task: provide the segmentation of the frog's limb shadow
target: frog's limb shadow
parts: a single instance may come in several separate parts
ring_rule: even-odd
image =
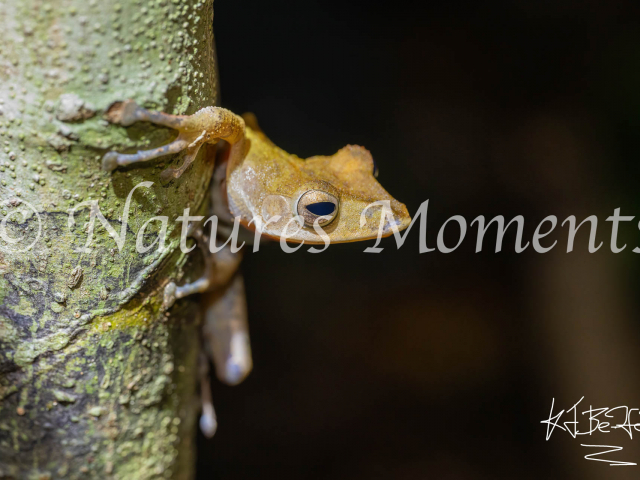
[[[215,143],[219,140],[223,139],[233,144],[243,139],[245,125],[242,118],[225,109],[218,107],[206,107],[189,116],[177,115],[172,115],[160,112],[147,110],[139,106],[132,100],[117,102],[110,107],[106,115],[108,121],[127,127],[138,121],[144,121],[178,130],[179,134],[174,141],[164,146],[131,154],[124,154],[113,151],[106,153],[102,162],[103,170],[111,171],[119,167],[187,150],[183,163],[179,168],[169,168],[162,172],[162,177],[165,181],[174,178],[179,178],[194,160],[201,146],[205,143]]]

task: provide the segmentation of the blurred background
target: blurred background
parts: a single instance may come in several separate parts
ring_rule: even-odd
[[[550,253],[514,253],[515,231],[506,234],[502,253],[494,253],[495,233],[487,235],[484,251],[475,254],[476,226],[470,227],[463,245],[453,253],[418,253],[418,227],[414,227],[401,250],[388,238],[380,255],[362,253],[374,243],[334,245],[321,255],[283,253],[277,244],[263,246],[257,254],[247,253],[244,263],[255,368],[243,385],[231,388],[214,382],[213,395],[220,426],[213,440],[198,439],[198,479],[302,478],[307,479],[597,479],[638,478],[640,467],[615,467],[582,458],[593,451],[579,444],[624,445],[624,450],[605,458],[640,463],[640,438],[631,441],[622,430],[574,439],[557,429],[547,443],[545,421],[554,397],[557,409],[568,409],[584,396],[579,412],[595,407],[640,406],[640,258],[630,251],[640,243],[635,221],[621,227],[619,246],[627,243],[627,250],[613,255],[609,246],[611,223],[603,221],[619,206],[623,215],[640,215],[640,143],[640,3],[633,0],[375,2],[324,0],[251,2],[216,0],[214,21],[222,84],[222,105],[238,112],[255,111],[265,132],[277,145],[302,157],[333,153],[348,143],[367,146],[377,161],[382,185],[414,214],[421,203],[429,199],[427,243],[434,248],[438,229],[450,215],[525,217],[525,241],[545,216],[599,216],[598,240],[605,243],[597,253],[588,254],[586,226],[577,236],[574,253],[566,253],[566,226],[549,237],[559,243]],[[455,226],[448,244],[456,244]],[[584,417],[579,430],[589,429]]]

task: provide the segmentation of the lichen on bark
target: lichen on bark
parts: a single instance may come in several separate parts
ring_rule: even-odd
[[[148,107],[174,113],[188,113],[218,102],[217,74],[212,30],[213,0],[141,0],[118,3],[81,0],[0,0],[0,28],[4,34],[0,50],[0,211],[7,237],[24,241],[12,244],[0,239],[0,478],[137,478],[188,478],[192,477],[194,420],[197,407],[195,371],[199,349],[199,307],[188,298],[166,313],[162,308],[162,290],[167,281],[190,277],[188,258],[178,250],[181,224],[173,221],[186,207],[197,213],[206,207],[207,189],[213,166],[213,148],[204,149],[200,158],[179,180],[162,185],[159,174],[167,164],[181,161],[171,157],[142,166],[109,173],[101,171],[101,158],[107,150],[133,151],[167,143],[176,133],[144,124],[125,128],[109,124],[103,114],[113,102],[131,98]],[[97,221],[90,252],[81,252],[87,237],[88,208],[77,208],[74,226],[68,225],[69,210],[93,199],[118,233],[121,229],[124,204],[131,189],[145,180],[154,185],[138,188],[132,195],[123,249]],[[166,249],[138,254],[135,247],[136,231],[155,214],[169,216]],[[147,244],[156,237],[158,221],[147,227]],[[31,248],[22,250],[40,231],[39,239]]]

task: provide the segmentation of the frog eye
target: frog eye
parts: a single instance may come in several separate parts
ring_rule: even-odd
[[[337,215],[339,207],[339,202],[338,198],[331,194],[320,190],[308,190],[301,195],[298,200],[295,209],[298,215],[303,218],[306,226],[312,227],[318,219],[318,225],[323,226],[328,225]]]

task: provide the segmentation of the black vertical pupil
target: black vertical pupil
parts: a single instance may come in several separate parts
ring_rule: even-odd
[[[324,216],[332,214],[335,210],[335,204],[332,202],[318,202],[316,203],[310,204],[305,207],[308,211],[315,215],[320,216]]]

